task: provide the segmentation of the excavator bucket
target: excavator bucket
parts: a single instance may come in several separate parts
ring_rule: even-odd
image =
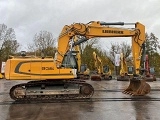
[[[92,74],[91,76],[91,80],[94,81],[101,81],[102,79],[100,75],[98,74]]]
[[[129,81],[130,77],[127,75],[123,76],[119,76],[117,77],[117,81]]]
[[[151,82],[156,81],[156,77],[153,75],[149,75],[147,76],[146,74],[146,80],[147,82]]]
[[[149,93],[151,88],[149,84],[147,82],[146,84],[146,79],[145,78],[139,79],[140,78],[136,79],[138,78],[132,78],[131,80],[130,78],[130,83],[128,87],[128,88],[123,91],[124,94],[131,94],[129,95],[136,96],[145,95]]]

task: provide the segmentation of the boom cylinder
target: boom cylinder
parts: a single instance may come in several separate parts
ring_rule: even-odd
[[[104,22],[100,22],[100,25],[122,25],[120,26],[127,25],[135,25],[137,23],[130,23],[118,22],[108,23]]]
[[[114,22],[112,23],[100,22],[100,25],[124,25],[124,22]]]
[[[80,39],[80,40],[73,43],[73,47],[77,45],[79,45],[84,42],[88,40],[87,38],[82,38],[84,39]]]

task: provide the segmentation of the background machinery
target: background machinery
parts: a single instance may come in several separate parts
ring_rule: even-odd
[[[150,68],[149,59],[148,55],[145,56],[145,62],[144,63],[145,67],[144,65],[145,69],[146,81],[150,81],[151,82],[156,81],[156,78],[154,74],[154,69],[155,68],[151,67]]]
[[[108,65],[103,65],[102,59],[94,52],[93,53],[93,57],[95,61],[94,64],[95,62],[95,67],[97,72],[91,75],[91,80],[111,80],[112,79],[111,70],[110,70]]]
[[[129,81],[128,69],[129,71],[130,69],[128,65],[127,67],[127,63],[123,53],[121,53],[120,56],[120,74],[121,75],[117,76],[117,81]]]
[[[91,79],[90,78],[90,70],[87,66],[87,64],[81,64],[80,68],[80,72],[79,73],[80,79],[87,80]]]
[[[133,76],[134,71],[134,67],[132,66],[127,66],[128,71],[127,69],[128,73],[128,74],[130,77]]]
[[[128,28],[116,27],[113,25],[127,25],[122,22],[113,23],[109,23],[97,21],[92,21],[86,24],[80,23],[76,23],[69,25],[65,25],[60,34],[58,40],[58,46],[56,55],[54,61],[50,64],[44,65],[41,58],[39,61],[31,59],[18,59],[14,58],[12,59],[8,59],[6,63],[5,76],[6,80],[35,80],[25,83],[17,84],[10,89],[10,95],[12,99],[17,100],[28,100],[63,99],[70,99],[89,98],[94,94],[94,88],[90,84],[82,80],[77,80],[77,71],[78,67],[77,62],[71,48],[95,37],[132,37],[132,50],[135,72],[134,79],[131,80],[128,88],[124,90],[124,93],[135,95],[144,95],[150,92],[150,87],[148,83],[146,83],[144,78],[140,76],[139,77],[140,67],[141,47],[145,40],[145,26],[138,22],[133,24],[135,26],[132,28]],[[73,37],[79,35],[86,38],[78,41],[79,42],[74,42]],[[37,66],[38,62],[41,62],[41,66]]]

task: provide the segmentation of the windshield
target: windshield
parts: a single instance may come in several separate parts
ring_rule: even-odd
[[[105,73],[109,72],[109,67],[107,66],[103,66],[103,72]]]
[[[155,71],[154,68],[150,68],[150,72],[152,75]]]
[[[69,68],[73,68],[78,69],[77,61],[76,60],[75,56],[71,54],[68,54],[64,56],[62,64],[62,67]]]
[[[86,65],[81,65],[80,71],[82,72],[86,71],[87,67]]]
[[[133,74],[134,71],[132,66],[129,66],[128,69],[128,74]]]

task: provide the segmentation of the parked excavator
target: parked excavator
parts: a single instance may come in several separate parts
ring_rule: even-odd
[[[79,76],[80,74],[80,79],[87,80],[91,79],[90,78],[90,70],[87,65],[88,64],[81,64],[80,69]]]
[[[106,80],[111,80],[112,79],[111,70],[110,70],[108,65],[103,65],[102,59],[97,55],[95,51],[93,52],[93,56],[95,63],[94,61],[96,69],[96,73],[92,74],[91,76],[91,80],[95,80],[93,81],[97,80],[95,81],[99,80],[97,81]]]
[[[120,56],[120,74],[121,75],[117,76],[117,81],[129,81],[130,76],[128,74],[128,70],[130,70],[129,66],[127,66],[127,63],[123,53],[121,53]]]
[[[44,100],[67,99],[71,99],[88,98],[92,97],[93,93],[94,93],[94,89],[91,84],[90,84],[85,81],[77,79],[77,71],[78,67],[77,62],[71,48],[95,37],[132,37],[132,50],[135,72],[134,78],[130,82],[130,86],[123,92],[133,95],[144,95],[150,93],[150,87],[148,83],[146,83],[144,78],[140,76],[139,71],[140,73],[140,63],[141,51],[141,47],[145,40],[145,29],[144,25],[138,22],[137,23],[129,24],[134,26],[133,28],[129,28],[115,27],[118,25],[127,25],[128,23],[119,22],[113,23],[109,23],[97,21],[92,21],[86,24],[80,23],[76,23],[69,25],[65,25],[60,34],[58,40],[58,46],[55,58],[52,64],[43,64],[43,58],[38,61],[33,59],[25,59],[25,62],[22,57],[22,59],[18,59],[14,58],[12,59],[8,59],[6,63],[5,76],[6,80],[33,80],[28,82],[15,85],[10,89],[10,97],[15,100]],[[79,40],[78,42],[74,42],[73,38],[76,34],[84,37],[86,39]],[[41,61],[41,66],[36,66],[40,63]]]
[[[148,55],[144,56],[146,57],[145,60],[144,65],[145,63],[145,69],[146,81],[151,82],[156,81],[156,78],[154,74],[154,69],[155,68],[151,67],[150,68],[149,59]]]

